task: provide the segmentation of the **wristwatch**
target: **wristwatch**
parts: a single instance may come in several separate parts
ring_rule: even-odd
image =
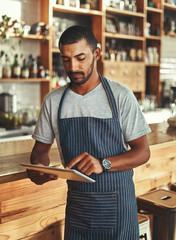
[[[104,171],[106,171],[110,170],[111,166],[111,161],[105,158],[103,159],[101,159],[101,163]]]

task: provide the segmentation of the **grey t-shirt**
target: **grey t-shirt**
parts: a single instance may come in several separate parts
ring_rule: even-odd
[[[125,150],[127,150],[128,146],[127,143],[144,135],[145,135],[151,131],[141,111],[138,103],[132,91],[126,87],[118,83],[108,79],[107,80],[110,86],[114,95],[116,101],[119,119],[122,130],[123,135],[122,136]],[[61,114],[61,118],[82,117],[108,118],[112,118],[112,113],[102,82],[97,87],[90,92],[83,96],[76,93],[69,89],[67,94],[64,100]],[[36,126],[34,133],[32,136],[35,140],[48,144],[52,144],[55,138],[58,146],[58,149],[61,155],[62,163],[64,164],[62,153],[59,140],[58,125],[57,121],[58,109],[61,97],[63,93],[67,86],[56,89],[46,95],[40,113]]]

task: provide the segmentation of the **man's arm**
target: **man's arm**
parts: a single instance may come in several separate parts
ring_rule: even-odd
[[[41,165],[49,166],[50,163],[49,154],[51,147],[52,144],[47,144],[37,141],[36,141],[31,153],[30,160],[32,164],[43,164]]]
[[[128,151],[118,156],[108,158],[111,162],[112,166],[110,170],[111,171],[122,171],[131,169],[139,166],[145,163],[149,160],[150,156],[150,151],[146,135],[134,140],[133,140],[128,143],[131,149]]]
[[[150,155],[150,151],[146,135],[134,140],[133,140],[128,143],[130,145],[131,149],[128,151],[120,155],[111,157],[107,157],[111,162],[112,167],[111,167],[110,171],[123,171],[131,169],[141,165],[145,163],[149,160]],[[85,152],[78,156],[73,159],[66,167],[71,168],[76,165],[77,169],[83,173],[87,175],[89,175],[94,172],[94,173],[99,174],[103,172],[103,168],[100,160],[95,158],[89,154]]]
[[[31,163],[34,164],[40,165],[49,166],[50,163],[49,154],[51,147],[52,144],[47,144],[37,141],[36,141],[31,154],[30,159]],[[31,181],[35,183],[40,185],[46,182],[57,179],[57,177],[52,175],[42,173],[42,172],[35,171],[31,170],[27,170],[28,177],[32,180]]]

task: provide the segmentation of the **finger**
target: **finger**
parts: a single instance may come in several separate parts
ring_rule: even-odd
[[[83,159],[85,159],[83,158],[89,154],[85,152],[81,154],[71,160],[71,161],[67,166],[68,168],[72,168],[74,166]]]
[[[83,165],[82,168],[78,167],[78,170],[83,173],[85,173],[90,167],[90,162],[85,162],[87,163]]]
[[[58,179],[58,176],[54,175],[50,175],[50,179],[54,180]]]
[[[44,173],[42,172],[38,172],[39,176],[44,176]]]
[[[92,165],[83,173],[88,176],[92,174],[93,172],[93,166]]]
[[[89,165],[90,160],[91,162],[90,155],[86,155],[78,164],[77,162],[77,168],[80,172],[88,163]]]

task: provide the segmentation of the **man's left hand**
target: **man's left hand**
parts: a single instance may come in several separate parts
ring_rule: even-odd
[[[71,161],[66,167],[69,168],[73,168],[71,167],[76,166],[77,170],[84,174],[88,175],[88,176],[92,173],[99,174],[103,172],[103,168],[101,164],[100,160],[95,158],[86,152],[83,152],[83,153],[79,155],[73,159]]]

